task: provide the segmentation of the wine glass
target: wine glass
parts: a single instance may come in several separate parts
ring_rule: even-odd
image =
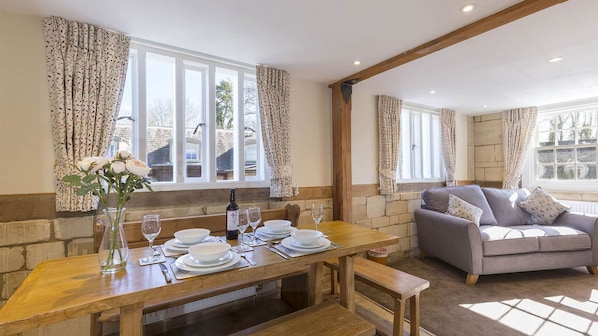
[[[253,243],[255,246],[256,242],[256,234],[255,234],[257,226],[260,224],[261,220],[261,211],[259,206],[253,206],[255,207],[251,207],[247,210],[248,212],[249,224],[250,224],[252,228],[253,238]]]
[[[239,239],[239,243],[237,249],[240,251],[245,251],[244,244],[244,234],[249,225],[249,220],[248,211],[249,210],[245,209],[243,210],[239,210],[238,227],[239,234],[240,238]]]
[[[322,221],[323,217],[323,205],[321,204],[318,205],[312,204],[311,213],[313,221],[314,220],[316,228],[317,231],[318,229],[318,224]]]
[[[149,241],[150,254],[149,258],[150,260],[154,258],[154,254],[155,252],[153,248],[153,243],[154,239],[158,236],[161,231],[160,215],[156,214],[149,214],[143,216],[141,225],[141,229],[143,236]]]

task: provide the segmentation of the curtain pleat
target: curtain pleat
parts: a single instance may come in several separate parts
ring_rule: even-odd
[[[504,168],[502,189],[514,189],[519,187],[523,166],[528,152],[528,148],[532,137],[538,115],[536,107],[529,107],[504,111],[502,115],[503,139]]]
[[[77,173],[74,165],[84,157],[105,155],[111,141],[123,92],[129,53],[130,38],[120,33],[109,31],[88,24],[69,21],[59,17],[47,17],[43,21],[49,89],[50,106],[55,160],[54,171],[56,182],[56,211],[89,211],[97,208],[97,201],[89,194],[82,197],[77,196],[74,188],[67,187],[62,181],[63,176]]]
[[[442,109],[440,114],[441,130],[441,143],[443,159],[445,170],[445,174],[446,186],[456,186],[455,174],[456,156],[456,126],[455,111],[446,109]]]
[[[292,184],[293,168],[291,164],[290,141],[290,121],[289,117],[290,103],[290,75],[285,71],[263,66],[257,66],[256,71],[260,117],[265,154],[270,171],[270,197],[288,197],[293,196]]]
[[[378,116],[379,148],[379,189],[381,195],[387,195],[392,194],[397,191],[396,178],[396,173],[398,165],[398,156],[400,141],[400,117],[402,100],[392,97],[380,95],[378,98]]]

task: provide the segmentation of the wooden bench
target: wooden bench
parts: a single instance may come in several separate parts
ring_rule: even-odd
[[[420,316],[419,311],[419,295],[421,291],[429,287],[429,281],[381,264],[366,259],[361,257],[354,258],[354,267],[355,279],[371,286],[381,291],[390,295],[395,300],[393,330],[392,336],[403,336],[405,308],[405,302],[410,299],[410,335],[419,335]],[[339,268],[338,260],[326,260],[325,265],[331,269],[331,290],[334,295],[337,287],[337,277],[335,272],[338,272]]]
[[[235,336],[251,335],[256,336],[294,336],[292,335],[303,336],[311,335],[318,336],[322,335],[331,336],[374,336],[376,331],[375,326],[354,314],[342,306],[334,300],[323,302],[323,303],[305,308],[233,334]]]
[[[159,237],[155,242],[156,245],[162,244],[167,241],[174,238],[174,232],[184,229],[200,227],[210,229],[212,236],[223,236],[226,232],[225,228],[226,218],[226,214],[219,214],[215,215],[211,215],[161,219],[162,229]],[[225,284],[209,293],[198,294],[194,294],[166,301],[160,300],[146,302],[143,309],[144,314],[158,311],[178,306],[254,285],[265,282],[263,281],[252,283],[247,283],[242,286]],[[297,226],[300,213],[300,207],[296,204],[287,204],[286,208],[261,210],[262,223],[267,220],[276,219],[287,219],[291,221],[293,226]],[[123,225],[127,242],[130,248],[143,247],[147,247],[147,240],[142,236],[140,227],[141,221],[127,222]],[[102,335],[102,323],[107,322],[119,322],[120,312],[117,308],[92,316],[91,327],[92,335],[97,336]],[[97,251],[101,238],[102,232],[96,232],[94,235],[94,243]],[[278,278],[273,278],[266,281],[272,281]]]

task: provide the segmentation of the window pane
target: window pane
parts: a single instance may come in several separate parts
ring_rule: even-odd
[[[257,109],[257,88],[255,80],[251,78],[249,79],[246,78],[244,82],[244,101],[243,105],[244,109],[244,161],[245,176],[256,176],[256,166],[258,158],[257,133],[259,129]]]
[[[538,178],[544,180],[549,180],[554,178],[554,166],[550,165],[539,165],[537,170]]]
[[[560,180],[574,180],[576,176],[575,169],[575,165],[571,164],[567,165],[557,165],[557,179]]]
[[[202,108],[204,104],[203,96],[204,92],[203,85],[203,72],[195,69],[185,69],[185,97],[184,101],[185,125],[185,151],[186,177],[202,177],[202,147],[205,124],[203,117]]]
[[[132,139],[133,125],[133,89],[132,82],[134,77],[132,71],[135,63],[133,57],[130,56],[127,71],[127,75],[120,108],[118,117],[113,136],[113,139],[107,153],[107,157],[112,158],[120,150],[127,150],[133,153],[134,152]]]
[[[577,167],[577,171],[578,175],[577,178],[581,180],[592,180],[596,179],[596,165],[578,165]]]
[[[579,147],[581,148],[577,148],[577,162],[582,162],[586,163],[587,162],[591,162],[596,163],[596,147]]]
[[[557,149],[556,151],[557,159],[556,163],[570,163],[575,161],[574,158],[574,152],[572,148],[567,148],[563,149]]]
[[[433,163],[434,168],[432,174],[432,178],[442,178],[443,162],[438,158],[442,158],[441,147],[441,140],[440,119],[440,115],[432,115],[432,135],[431,133],[432,141],[432,155],[431,160]]]
[[[235,156],[234,149],[235,137],[234,122],[234,117],[236,109],[238,96],[237,92],[238,80],[236,73],[222,68],[217,68],[216,71],[216,134],[216,171],[218,180],[230,180],[234,179]]]
[[[553,116],[549,116],[551,117],[539,118],[538,125],[538,132],[549,132],[554,130],[554,120],[555,120]]]
[[[174,58],[151,53],[147,53],[146,62],[146,81],[147,103],[146,117],[147,123],[147,160],[148,164],[152,169],[151,177],[159,181],[173,181],[174,145],[173,141],[174,127]]]
[[[575,130],[570,129],[572,130],[561,130],[557,132],[557,145],[563,146],[568,145],[574,145],[575,143]]]
[[[422,126],[421,117],[421,113],[412,112],[411,116],[412,120],[412,129],[414,133],[412,136],[412,145],[411,149],[412,155],[412,164],[413,178],[419,179],[423,178],[422,171],[423,173],[422,162],[422,152],[421,141],[422,133],[421,135]],[[425,136],[429,136],[426,133]]]
[[[598,119],[595,110],[590,110],[586,111],[582,111],[577,113],[577,127],[587,127],[591,126],[596,127],[598,124]]]
[[[575,125],[574,113],[562,113],[557,116],[557,125],[556,125],[558,129],[564,130],[573,128]]]
[[[401,113],[401,121],[400,144],[401,148],[400,159],[400,166],[399,170],[400,172],[399,179],[410,179],[411,177],[411,130],[410,126],[411,124],[409,111],[403,110]],[[404,124],[407,127],[403,127]]]
[[[553,132],[542,132],[538,134],[538,145],[541,146],[554,146],[555,142],[555,133]]]
[[[421,120],[422,124],[420,129],[423,136],[421,138],[422,162],[422,178],[432,178],[431,143],[430,131],[431,127],[431,121],[430,114],[425,113],[421,115]]]
[[[596,132],[596,128],[580,128],[578,132],[578,144],[596,144],[596,138],[597,140]]]
[[[537,153],[537,157],[538,163],[554,163],[554,150],[550,149],[548,150],[538,150]]]

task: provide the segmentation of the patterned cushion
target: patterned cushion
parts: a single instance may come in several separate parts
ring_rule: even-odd
[[[532,215],[537,220],[538,224],[552,224],[559,215],[568,210],[570,207],[561,203],[539,187],[537,187],[527,198],[526,200],[518,203],[518,205]]]
[[[465,219],[471,221],[475,224],[479,226],[480,224],[480,219],[483,212],[481,209],[451,194],[449,196],[449,204],[447,210],[447,214]]]

